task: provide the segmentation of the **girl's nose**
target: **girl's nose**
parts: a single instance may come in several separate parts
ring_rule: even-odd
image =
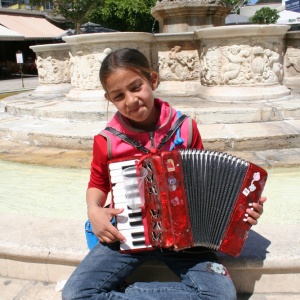
[[[126,101],[130,104],[133,104],[137,102],[138,102],[138,97],[135,95],[131,93],[128,95],[128,100]]]

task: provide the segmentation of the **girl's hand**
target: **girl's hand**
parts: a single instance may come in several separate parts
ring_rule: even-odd
[[[114,216],[123,212],[123,209],[104,208],[94,205],[88,208],[88,217],[92,224],[94,234],[98,237],[99,241],[105,243],[112,243],[118,241],[126,241],[125,237],[120,233],[116,227],[111,224],[111,220]]]
[[[256,220],[258,220],[263,212],[263,203],[268,199],[264,196],[260,198],[259,203],[252,203],[252,206],[250,207],[246,210],[247,218],[247,222],[251,224],[249,225],[255,225],[259,222]]]

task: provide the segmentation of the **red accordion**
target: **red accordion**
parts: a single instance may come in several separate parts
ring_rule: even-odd
[[[121,193],[124,200],[117,196],[120,185],[116,189],[117,184],[111,175],[113,186],[112,191],[115,207],[125,207],[124,213],[117,216],[117,227],[127,239],[126,243],[121,245],[121,251],[137,251],[155,248],[171,248],[176,251],[193,247],[205,247],[215,251],[219,251],[232,256],[239,256],[251,225],[245,221],[245,212],[251,203],[258,202],[267,179],[267,172],[254,164],[224,153],[191,149],[177,151],[163,152],[150,155],[142,161],[143,167],[147,169],[148,174],[145,180],[145,204],[140,210],[127,208],[125,193]],[[131,164],[135,165],[136,159],[132,159]]]

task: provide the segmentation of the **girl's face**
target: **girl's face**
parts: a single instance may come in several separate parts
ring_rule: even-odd
[[[139,74],[138,72],[130,69],[120,69],[108,76],[106,83],[106,89],[107,91],[105,95],[106,99],[112,102],[123,116],[129,119],[130,123],[137,128],[145,130],[154,130],[159,116],[159,113],[154,104],[154,97],[153,92],[156,88],[158,83],[158,73],[152,72],[150,82]]]

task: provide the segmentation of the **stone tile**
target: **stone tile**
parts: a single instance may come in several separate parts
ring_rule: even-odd
[[[61,300],[61,292],[59,291],[55,291],[55,288],[56,284],[50,284],[38,282],[29,286],[16,297],[15,296],[14,300]]]
[[[257,269],[255,270],[231,270],[230,273],[231,276],[239,293],[256,293],[260,294],[277,293],[300,293],[299,278],[299,274],[291,274],[283,270],[269,271]]]
[[[282,293],[269,293],[265,294],[256,294],[252,295],[246,294],[243,295],[239,294],[237,298],[237,300],[299,300],[300,298],[300,294]]]
[[[2,276],[7,277],[8,273],[7,275],[7,268],[5,255],[1,255],[0,260],[0,276]]]
[[[274,167],[278,167],[295,166],[300,165],[300,149],[298,148],[292,148],[290,149],[277,149],[262,151],[256,152],[257,157],[259,157],[262,161],[266,161],[268,165]]]
[[[47,265],[48,271],[48,281],[50,282],[54,282],[58,281],[67,280],[76,268],[77,264],[78,263],[72,263],[72,265],[69,264],[71,263],[66,264],[68,263],[62,264],[61,262],[59,263],[48,263],[48,267]]]
[[[7,258],[6,262],[7,262],[8,277],[32,280],[41,281],[48,281],[48,269],[47,262],[46,260],[42,261],[38,260],[38,261],[33,260],[35,259],[29,259],[25,257],[20,258],[16,259],[11,259]]]
[[[276,122],[258,123],[228,124],[228,129],[232,134],[235,138],[245,138],[245,139],[249,138],[254,139],[264,137],[262,138],[267,138],[273,136],[277,137],[288,134],[296,134],[298,133],[293,126],[286,121],[281,122]]]
[[[1,300],[10,300],[14,299],[14,297],[21,293],[24,289],[30,285],[31,284],[27,281],[24,281],[16,279],[7,278],[3,277],[0,277],[0,294]]]

